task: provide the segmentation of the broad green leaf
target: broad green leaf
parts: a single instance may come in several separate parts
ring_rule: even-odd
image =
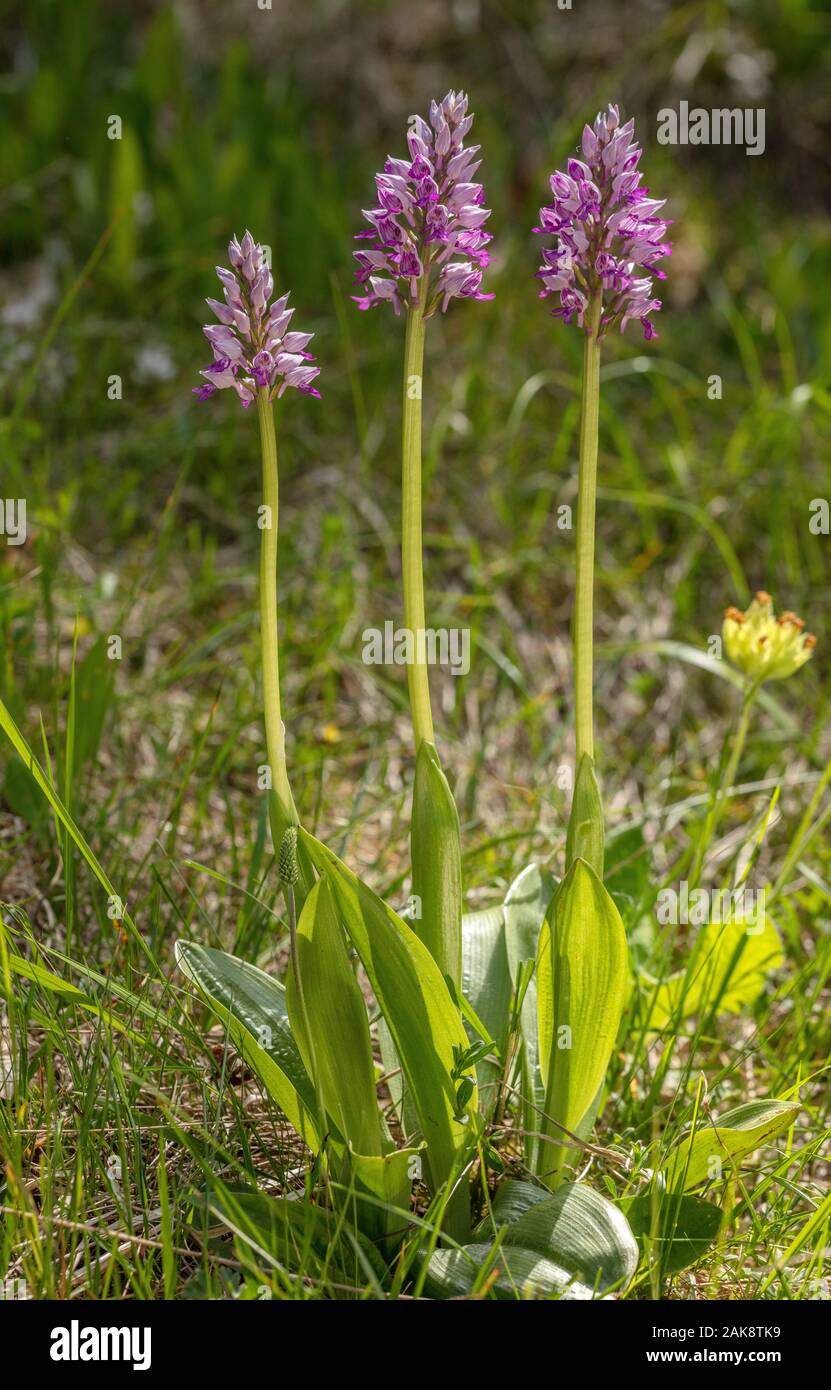
[[[585,1184],[565,1184],[553,1195],[526,1182],[505,1183],[494,1202],[493,1215],[497,1228],[506,1225],[501,1248],[519,1246],[545,1257],[586,1285],[601,1292],[626,1288],[638,1265],[638,1247],[625,1216],[614,1204]],[[476,1228],[480,1239],[494,1229],[489,1217]]]
[[[316,1153],[324,1133],[317,1111],[315,1092],[290,1028],[284,988],[279,982],[256,967],[226,953],[197,943],[179,941],[176,946],[176,958],[180,969],[195,985],[228,1029],[231,1039],[309,1148]]]
[[[493,1200],[493,1218],[480,1223],[471,1242],[459,1250],[438,1250],[429,1258],[425,1290],[433,1299],[486,1295],[497,1298],[609,1298],[611,1290],[624,1291],[638,1267],[638,1246],[622,1211],[583,1183],[570,1183],[552,1195],[529,1184],[508,1181]],[[518,1217],[503,1226],[502,1215]],[[493,1231],[492,1241],[484,1238]]]
[[[734,1164],[764,1145],[793,1124],[800,1109],[800,1104],[773,1100],[758,1100],[743,1104],[719,1117],[713,1124],[705,1120],[694,1134],[679,1141],[661,1167],[668,1190],[689,1190],[709,1179],[730,1175]]]
[[[560,1299],[564,1301],[589,1301],[597,1297],[593,1291],[555,1263],[535,1251],[516,1246],[494,1250],[490,1244],[472,1244],[459,1249],[437,1249],[429,1260],[424,1292],[429,1298],[442,1299],[487,1296],[500,1300]]]
[[[538,943],[538,953],[535,974],[536,996],[537,1052],[539,1074],[543,1088],[543,1106],[549,1082],[549,1072],[552,1056],[552,1048],[555,1035],[554,1010],[555,1005],[553,975],[552,932],[549,919],[555,913],[555,903],[553,900],[541,928]]]
[[[461,1154],[468,1146],[476,1116],[477,1098],[475,1084],[463,1109],[468,1123],[456,1119],[456,1085],[451,1074],[455,1064],[454,1048],[465,1050],[469,1042],[458,1010],[454,1005],[444,979],[430,953],[411,928],[320,842],[303,829],[299,834],[318,872],[327,878],[340,917],[361,960],[391,1034],[428,1149],[431,1182],[437,1188],[453,1174]]]
[[[506,948],[512,982],[516,985],[520,966],[526,961],[536,961],[538,940],[541,927],[558,883],[551,873],[532,862],[521,872],[509,887],[504,903]]]
[[[297,925],[297,949],[302,995],[297,990],[293,969],[288,974],[285,995],[291,1029],[307,1073],[318,1081],[322,1103],[346,1142],[361,1155],[382,1155],[382,1132],[366,1004],[353,969],[327,880],[320,880],[314,887],[306,900]]]
[[[538,962],[538,999],[541,1053],[549,1053],[543,1131],[556,1140],[563,1139],[562,1128],[575,1133],[600,1090],[619,1027],[629,988],[628,955],[625,934],[618,910],[593,869],[579,858],[568,872],[556,894],[547,918],[550,936],[541,935]],[[560,1144],[541,1146],[537,1168],[549,1183],[555,1183],[566,1153]]]
[[[500,906],[466,914],[463,919],[463,993],[499,1049],[504,1048],[507,1038],[512,985],[509,971],[504,929],[504,909]]]
[[[413,1182],[420,1172],[420,1148],[413,1147],[392,1151],[382,1156],[368,1156],[350,1152],[351,1185],[357,1206],[357,1219],[359,1227],[371,1239],[400,1243],[407,1231],[409,1206]]]
[[[529,864],[510,885],[504,904],[506,948],[512,984],[517,987],[521,969],[528,963],[537,961],[540,931],[557,885],[553,875],[534,864]],[[522,1114],[526,1163],[533,1170],[538,1144],[534,1134],[539,1129],[545,1094],[545,1085],[539,1066],[537,1003],[538,987],[536,977],[532,976],[523,996],[520,1014],[522,1045],[521,1068]]]
[[[603,1291],[624,1288],[634,1275],[638,1261],[638,1248],[626,1219],[616,1206],[586,1184],[565,1184],[545,1201],[533,1205],[506,1230],[504,1244],[534,1250],[559,1264],[592,1288]]]
[[[619,1205],[644,1251],[650,1243],[663,1274],[671,1274],[687,1268],[703,1256],[718,1236],[724,1216],[720,1208],[707,1200],[687,1194],[657,1192],[620,1200]]]
[[[436,961],[443,976],[449,975],[458,986],[461,978],[462,962],[462,881],[460,829],[457,808],[435,748],[423,740],[418,749],[413,794],[411,829],[412,883],[414,896],[420,901],[420,916],[412,922],[413,927]]]
[[[659,984],[644,971],[641,976],[642,986],[650,1005],[647,1029],[657,1031],[671,1028],[692,1015],[702,1013],[737,1013],[756,1000],[764,988],[768,973],[782,965],[783,956],[780,938],[772,920],[766,914],[757,922],[711,923],[698,928],[699,938],[694,956],[687,969],[672,974]]]
[[[504,934],[504,908],[497,907],[464,915],[462,923],[463,959],[462,992],[495,1042],[496,1048],[503,1057],[507,1045],[512,988]],[[486,1058],[477,1064],[480,1109],[487,1117],[495,1104],[501,1068]]]
[[[407,1090],[404,1075],[391,1033],[383,1015],[379,1015],[375,1026],[387,1087],[395,1115],[404,1134],[409,1138],[418,1135],[419,1122]]]
[[[495,1236],[500,1227],[514,1222],[536,1204],[548,1200],[550,1196],[548,1189],[526,1180],[511,1179],[499,1184],[491,1205],[491,1211],[479,1222],[474,1232],[474,1238],[481,1240],[489,1236]]]
[[[601,798],[593,761],[588,755],[584,754],[579,761],[567,831],[566,856],[566,865],[569,869],[578,857],[584,859],[602,880],[604,869],[604,822]]]

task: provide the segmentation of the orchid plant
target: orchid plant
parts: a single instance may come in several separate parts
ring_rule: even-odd
[[[179,943],[179,964],[228,1025],[229,1034],[316,1157],[333,1212],[347,1207],[370,1260],[401,1245],[413,1177],[423,1172],[432,1193],[433,1238],[423,1252],[421,1286],[438,1298],[469,1292],[501,1254],[494,1291],[509,1297],[518,1280],[552,1296],[586,1298],[627,1285],[639,1261],[638,1237],[648,1237],[677,1261],[678,1228],[717,1231],[709,1204],[687,1193],[700,1182],[704,1138],[695,1130],[656,1167],[659,1196],[669,1189],[671,1221],[652,1192],[615,1205],[573,1177],[571,1159],[585,1153],[633,985],[626,934],[617,905],[604,883],[604,820],[594,761],[593,605],[601,346],[610,331],[638,321],[647,339],[655,338],[653,280],[669,251],[662,205],[642,186],[634,127],[612,106],[583,131],[580,154],[551,176],[552,201],[541,210],[538,232],[556,239],[543,253],[541,297],[558,296],[554,315],[584,332],[574,623],[576,772],[562,881],[533,863],[517,878],[501,908],[464,915],[460,819],[437,752],[425,648],[421,432],[426,324],[455,299],[490,299],[481,289],[490,238],[465,94],[452,92],[409,123],[407,157],[386,160],[356,256],[360,309],[386,304],[405,322],[402,416],[402,561],[404,617],[412,639],[408,681],[415,756],[411,834],[413,921],[405,921],[299,822],[289,783],[280,703],[276,589],[278,486],[273,404],[289,386],[317,396],[308,335],[290,331],[286,294],[272,303],[273,279],[264,250],[248,233],[229,247],[230,269],[218,269],[225,301],[208,301],[220,322],[204,329],[214,353],[199,398],[232,387],[245,407],[257,402],[263,470],[263,518],[260,595],[265,734],[275,783],[270,822],[289,919],[290,959],[285,985],[251,964],[192,942]],[[728,655],[747,675],[743,710],[728,769],[728,785],[739,763],[752,701],[763,680],[792,673],[812,652],[793,614],[774,622],[769,598],[760,594],[747,614],[728,609],[724,635]],[[530,1181],[506,1181],[481,1225],[470,1229],[468,1175],[475,1155],[488,1170],[491,1133],[502,1128],[514,1093]],[[795,1106],[763,1101],[720,1118],[719,1141],[736,1159],[793,1120]],[[350,955],[354,950],[372,987],[393,1108],[380,1109],[369,1015]],[[268,1199],[268,1220],[289,1247],[297,1234],[297,1208],[285,1199]],[[264,1220],[261,1198],[225,1194],[224,1216],[235,1223]],[[314,1208],[304,1238],[329,1250],[333,1232]],[[714,833],[725,799],[720,790],[709,812],[708,835]]]
[[[288,774],[279,687],[277,572],[278,536],[278,471],[273,406],[289,385],[315,397],[318,369],[307,349],[312,335],[287,331],[292,312],[284,294],[272,303],[273,278],[265,250],[249,233],[229,245],[230,269],[218,268],[225,301],[207,301],[220,323],[204,327],[215,357],[195,393],[203,401],[222,389],[233,388],[245,409],[257,402],[263,475],[260,586],[261,644],[266,737],[273,792],[269,803],[271,827],[289,919],[290,965],[286,986],[230,954],[180,942],[178,963],[212,1005],[227,1013],[230,1033],[310,1148],[321,1157],[328,1180],[361,1205],[363,1223],[379,1239],[386,1234],[385,1223],[406,1209],[423,1147],[428,1179],[435,1190],[456,1180],[475,1125],[476,1095],[457,993],[460,964],[461,880],[458,816],[434,749],[426,672],[410,684],[422,775],[416,796],[425,836],[414,835],[414,860],[420,855],[427,920],[434,925],[433,947],[446,938],[451,943],[439,966],[408,926],[316,839],[300,828]],[[417,1116],[419,1135],[416,1147],[396,1144],[379,1112],[367,1010],[350,961],[347,943],[356,951],[368,975]],[[405,520],[405,604],[409,621],[424,628],[420,549],[420,418],[405,409]],[[445,1194],[438,1221],[461,1236],[467,1229],[467,1194],[463,1187]],[[424,318],[417,307],[410,322],[423,325],[408,340],[407,365],[420,368]],[[446,299],[464,290],[452,265],[435,275]],[[448,105],[455,131],[462,122],[463,109]],[[454,938],[460,954],[455,972],[451,962]],[[443,931],[453,903],[454,926]],[[433,855],[442,855],[438,874]]]
[[[224,389],[233,389],[245,410],[256,402],[261,450],[263,502],[259,514],[261,545],[259,585],[261,653],[264,716],[270,785],[269,816],[275,850],[279,851],[286,829],[299,823],[288,775],[279,681],[278,603],[277,581],[279,497],[278,456],[273,404],[291,387],[308,396],[321,397],[313,383],[321,372],[308,348],[314,334],[289,329],[294,310],[288,307],[288,293],[273,299],[274,281],[266,250],[247,230],[241,239],[232,238],[228,247],[229,267],[215,267],[223,290],[223,302],[209,297],[206,302],[219,322],[205,325],[203,331],[213,351],[213,360],[201,374],[206,381],[192,391],[202,402]]]
[[[363,1277],[386,1279],[409,1231],[412,1183],[423,1176],[431,1196],[423,1224],[432,1234],[414,1243],[418,1288],[436,1297],[460,1296],[484,1285],[503,1298],[528,1288],[549,1297],[594,1298],[627,1287],[648,1239],[679,1265],[677,1230],[719,1233],[720,1213],[690,1192],[707,1178],[714,1145],[734,1163],[794,1121],[797,1105],[759,1100],[697,1128],[653,1164],[654,1189],[613,1203],[576,1177],[572,1160],[593,1150],[588,1137],[604,1100],[607,1070],[633,990],[625,924],[604,879],[604,820],[594,760],[593,607],[601,346],[608,333],[637,321],[648,339],[655,338],[653,280],[669,251],[662,205],[642,186],[634,127],[612,105],[582,132],[581,154],[551,176],[552,201],[541,210],[538,232],[555,240],[543,253],[541,297],[557,296],[555,315],[584,333],[574,620],[575,778],[561,882],[535,863],[523,870],[500,907],[464,914],[460,819],[437,752],[424,642],[414,641],[408,679],[415,761],[411,831],[413,896],[421,909],[407,922],[300,823],[290,784],[280,692],[277,584],[279,489],[275,410],[289,388],[319,398],[310,334],[291,329],[287,293],[276,296],[267,250],[248,232],[228,245],[228,266],[216,268],[224,298],[207,300],[218,322],[203,329],[214,356],[195,392],[201,401],[231,389],[245,409],[256,403],[262,468],[260,630],[265,733],[271,777],[269,817],[290,933],[285,983],[255,965],[191,940],[178,943],[177,960],[314,1157],[314,1202],[218,1188],[217,1208],[234,1229],[268,1233],[289,1261],[298,1243],[323,1262],[353,1261]],[[422,527],[422,403],[426,325],[458,299],[492,299],[481,289],[490,239],[466,95],[452,91],[410,122],[406,156],[386,160],[356,256],[360,309],[386,304],[405,322],[402,422],[402,569],[404,621],[416,638],[426,630]],[[745,682],[742,712],[726,770],[708,812],[704,847],[717,828],[743,749],[751,706],[763,682],[791,675],[810,658],[814,641],[791,612],[775,620],[770,596],[760,592],[746,613],[728,609],[723,643]],[[491,1201],[489,1179],[499,1166],[493,1138],[513,1126],[523,1140],[527,1179],[503,1181]],[[651,1029],[683,1006],[684,987],[652,1003]],[[473,1172],[486,1189],[485,1215],[471,1226],[470,1183]],[[375,1022],[386,1067],[382,1099],[372,1027]],[[355,967],[356,957],[372,992],[371,1012]],[[343,1219],[354,1233],[343,1255]],[[28,751],[12,726],[10,736],[23,757]]]
[[[433,1195],[434,1236],[424,1254],[421,1285],[439,1298],[467,1291],[485,1275],[501,1245],[499,1278],[511,1290],[519,1279],[562,1297],[594,1297],[631,1280],[639,1258],[633,1230],[654,1232],[634,1197],[623,1210],[572,1177],[569,1159],[584,1152],[603,1099],[606,1072],[632,989],[628,946],[618,907],[604,884],[604,816],[594,764],[593,679],[593,603],[601,344],[608,333],[636,321],[654,339],[652,275],[670,250],[660,203],[642,186],[634,127],[612,106],[583,131],[581,155],[551,177],[552,202],[541,210],[538,232],[556,239],[543,253],[541,297],[559,296],[555,315],[584,331],[574,626],[576,773],[562,881],[535,864],[522,871],[501,908],[464,915],[459,817],[437,753],[425,650],[421,433],[426,324],[455,299],[490,299],[481,289],[490,238],[476,146],[465,143],[473,124],[465,94],[452,92],[430,106],[429,119],[411,117],[407,157],[386,160],[356,256],[360,309],[386,304],[405,322],[402,422],[402,560],[404,616],[414,638],[408,679],[415,757],[411,835],[413,899],[419,908],[408,923],[299,823],[288,779],[279,693],[276,586],[278,486],[273,404],[289,386],[317,396],[308,334],[290,332],[286,295],[271,303],[273,280],[264,251],[249,234],[229,246],[230,269],[219,269],[225,302],[208,301],[220,322],[204,329],[214,353],[199,398],[230,386],[245,406],[257,402],[263,469],[264,516],[260,592],[266,736],[274,780],[271,826],[289,918],[290,961],[285,985],[254,966],[193,942],[179,943],[179,964],[228,1025],[230,1035],[318,1160],[333,1210],[347,1204],[371,1253],[394,1249],[406,1227],[412,1178],[423,1170]],[[811,654],[797,619],[786,613],[777,628],[761,594],[746,616],[730,610],[724,631],[728,655],[747,672],[746,711],[763,678],[787,674]],[[507,1181],[480,1227],[470,1230],[468,1176],[475,1155],[488,1167],[490,1130],[502,1127],[514,1092],[530,1181]],[[773,1102],[761,1113],[722,1116],[725,1143],[738,1155],[791,1121],[794,1107]],[[659,1179],[675,1193],[670,1245],[688,1189],[699,1181],[700,1149],[694,1130],[684,1150],[669,1153]],[[393,1109],[379,1108],[369,1015],[350,957],[355,951],[374,994]],[[285,1199],[269,1199],[270,1219],[291,1243],[297,1212]],[[231,1198],[235,1222],[263,1217],[256,1198]],[[742,750],[742,725],[734,747],[731,776]],[[722,803],[710,810],[714,830]]]
[[[367,244],[355,252],[358,282],[364,292],[355,299],[362,311],[385,302],[406,319],[402,419],[402,569],[405,624],[412,636],[415,655],[407,671],[416,760],[411,832],[412,886],[417,912],[412,923],[444,974],[459,987],[462,967],[462,878],[460,828],[456,806],[436,750],[424,637],[426,630],[422,537],[422,398],[426,324],[436,312],[445,313],[453,299],[494,299],[481,288],[491,235],[483,228],[489,216],[482,184],[473,180],[479,167],[478,146],[465,143],[473,123],[466,94],[450,91],[441,102],[431,102],[428,121],[417,115],[410,118],[407,158],[388,158],[375,179],[377,206],[363,213],[371,229],[358,235]]]
[[[663,277],[658,263],[672,250],[664,240],[669,223],[657,215],[664,203],[650,197],[641,182],[641,150],[635,140],[633,120],[621,125],[618,107],[612,106],[582,131],[581,154],[551,176],[552,201],[541,209],[538,233],[557,238],[543,253],[541,298],[558,295],[554,316],[583,329],[584,349],[578,476],[575,599],[573,623],[576,775],[566,846],[566,873],[549,906],[540,931],[537,950],[538,1054],[544,1101],[539,1143],[529,1153],[535,1170],[549,1185],[558,1185],[565,1156],[563,1137],[583,1134],[592,1123],[602,1096],[603,1081],[628,996],[628,951],[623,924],[614,901],[603,885],[604,855],[603,813],[594,765],[593,679],[593,606],[601,345],[608,332],[638,320],[647,339],[657,336],[650,316],[662,307],[653,296],[652,271]]]

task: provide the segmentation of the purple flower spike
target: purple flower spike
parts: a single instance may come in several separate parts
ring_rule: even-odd
[[[474,118],[467,114],[468,96],[450,91],[441,103],[431,102],[429,122],[412,115],[407,137],[409,158],[388,158],[382,173],[376,174],[377,207],[363,213],[372,230],[358,235],[369,244],[354,253],[358,266],[356,281],[366,292],[354,298],[362,311],[382,302],[390,302],[398,315],[403,307],[423,307],[425,319],[439,309],[445,312],[452,298],[492,299],[494,295],[481,293],[482,271],[490,261],[486,248],[492,237],[482,228],[491,211],[483,207],[483,185],[472,181],[480,162],[476,157],[479,147],[463,144]]]
[[[220,323],[206,325],[203,331],[213,350],[214,360],[201,374],[207,383],[193,388],[193,393],[203,401],[222,389],[233,388],[244,406],[248,407],[254,400],[258,389],[267,388],[271,400],[281,397],[287,386],[316,397],[321,394],[311,385],[321,370],[312,364],[313,356],[305,350],[313,334],[286,331],[295,310],[287,308],[288,294],[271,303],[273,280],[264,248],[247,231],[242,239],[232,238],[228,248],[231,270],[217,266],[217,274],[223,287],[224,302],[209,298],[207,303]]]
[[[559,308],[552,311],[569,325],[574,318],[582,328],[592,293],[603,289],[600,335],[619,323],[622,332],[630,321],[639,319],[646,339],[657,337],[650,315],[660,310],[662,301],[653,297],[652,273],[660,279],[667,278],[657,266],[661,259],[671,254],[671,245],[662,241],[670,223],[656,215],[665,203],[649,197],[637,168],[642,152],[633,136],[634,121],[621,126],[618,108],[610,104],[608,112],[599,114],[592,127],[585,125],[582,137],[582,158],[568,159],[566,172],[554,172],[550,181],[554,200],[540,211],[541,226],[533,231],[557,236],[557,247],[543,251],[543,264],[538,273],[544,286],[540,298],[559,293]]]

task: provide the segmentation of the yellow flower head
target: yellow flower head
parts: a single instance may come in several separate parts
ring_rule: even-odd
[[[723,642],[729,661],[753,681],[760,683],[774,679],[784,679],[790,676],[809,660],[816,644],[816,637],[804,632],[805,624],[795,613],[788,611],[775,618],[772,597],[764,591],[759,591],[745,613],[732,606],[726,610],[723,626]]]

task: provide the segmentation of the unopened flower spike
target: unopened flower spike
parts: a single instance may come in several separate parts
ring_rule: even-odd
[[[723,626],[723,643],[728,660],[756,686],[770,680],[788,678],[809,661],[816,645],[816,637],[804,631],[806,623],[794,613],[787,611],[776,617],[771,596],[764,591],[758,591],[745,613],[734,607],[726,609]]]
[[[481,161],[476,158],[480,146],[464,144],[473,122],[466,94],[450,91],[441,102],[431,102],[428,121],[412,115],[407,138],[409,154],[406,158],[389,158],[376,178],[377,206],[363,213],[372,230],[358,234],[368,244],[354,254],[358,265],[356,280],[366,292],[354,298],[362,310],[386,301],[392,304],[396,315],[404,308],[420,308],[427,319],[438,309],[445,313],[452,298],[491,299],[495,296],[481,292],[482,272],[489,262],[487,247],[492,238],[483,228],[491,213],[484,205],[484,189],[473,179]]]
[[[602,308],[597,337],[616,325],[623,331],[631,320],[639,321],[647,340],[657,336],[650,316],[661,309],[661,301],[653,296],[653,277],[666,278],[658,263],[671,253],[671,245],[663,240],[670,223],[657,215],[665,201],[651,198],[638,170],[642,150],[634,138],[634,121],[620,125],[619,109],[611,104],[606,112],[598,114],[593,125],[584,127],[581,145],[582,158],[569,158],[565,171],[556,171],[550,178],[553,201],[541,209],[538,233],[557,236],[556,246],[543,251],[543,263],[538,273],[543,285],[541,299],[557,293],[560,306],[552,311],[569,325],[574,319],[582,327],[590,328],[589,307],[594,293],[602,291]]]
[[[224,302],[211,298],[206,301],[220,323],[205,325],[203,331],[213,350],[214,360],[201,374],[207,384],[192,389],[199,399],[205,400],[221,389],[233,388],[246,408],[255,400],[258,390],[267,389],[270,401],[280,397],[289,386],[316,397],[321,394],[311,385],[320,372],[307,348],[314,335],[288,330],[294,310],[287,307],[288,293],[272,301],[273,279],[265,250],[247,230],[242,239],[232,238],[228,248],[230,268],[216,267],[223,290]]]

